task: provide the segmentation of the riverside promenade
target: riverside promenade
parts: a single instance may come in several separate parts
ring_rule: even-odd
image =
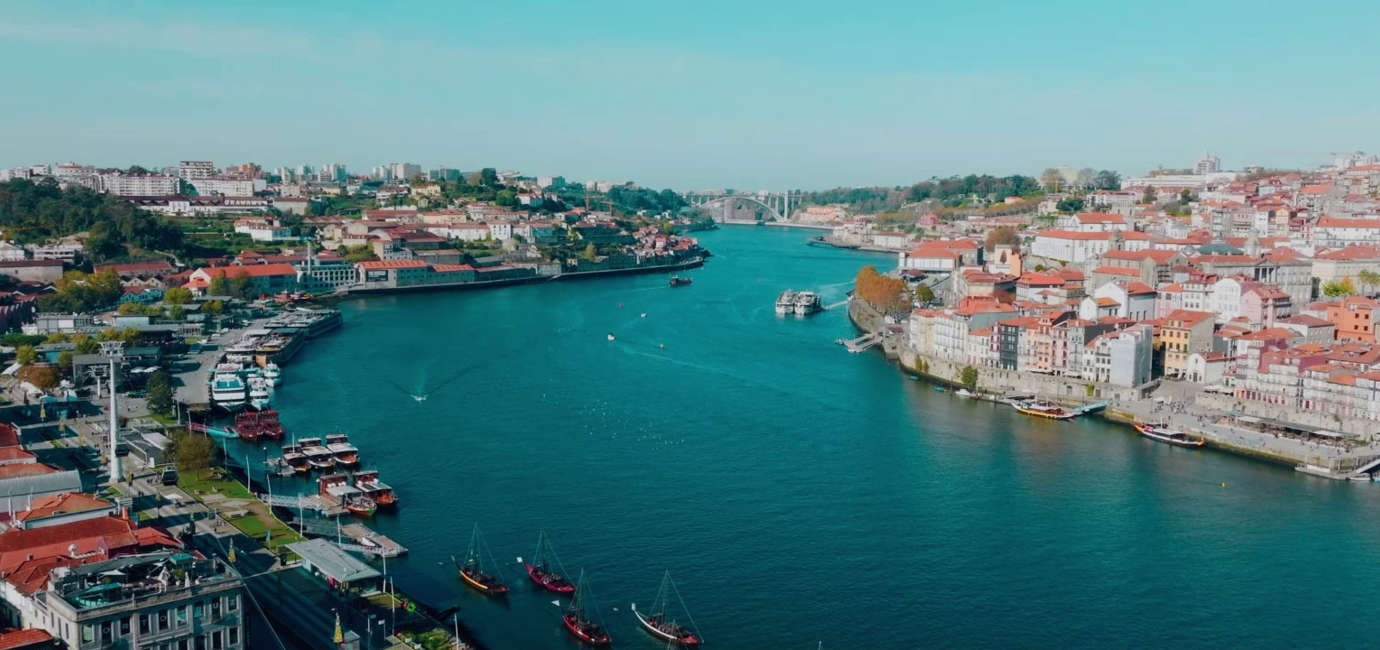
[[[1291,466],[1314,475],[1341,480],[1367,478],[1355,471],[1380,457],[1380,444],[1335,436],[1305,435],[1263,425],[1260,419],[1242,416],[1229,408],[1230,400],[1203,393],[1199,385],[1177,380],[1157,380],[1138,387],[1120,387],[1074,378],[981,366],[978,371],[978,392],[1000,402],[1005,395],[1032,395],[1069,406],[1095,400],[1105,400],[1109,406],[1099,415],[1113,422],[1128,424],[1138,421],[1164,421],[1205,440],[1207,446],[1238,455]],[[907,372],[948,386],[960,386],[959,376],[965,365],[911,348],[901,326],[889,323],[885,317],[864,301],[855,299],[849,305],[849,318],[861,332],[881,335],[883,351]],[[1135,434],[1129,425],[1124,431]]]

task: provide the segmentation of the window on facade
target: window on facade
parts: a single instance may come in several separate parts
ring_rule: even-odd
[[[82,643],[89,643],[95,641],[95,629],[93,625],[89,624],[85,624],[81,626],[81,637]]]
[[[150,615],[146,614],[139,614],[139,633],[142,635],[150,633]]]
[[[221,608],[221,602],[220,598],[213,598],[210,603],[211,618],[214,620],[220,618]]]
[[[131,628],[131,623],[130,618],[125,618],[120,620],[120,635],[125,636],[129,636]]]
[[[222,650],[222,636],[220,631],[216,631],[211,634],[211,644],[212,650]]]
[[[238,607],[238,601],[239,599],[237,595],[232,595],[227,597],[226,601],[227,605],[226,607],[227,611],[232,612],[236,611]]]
[[[206,650],[207,643],[206,642],[206,638],[204,635],[200,635],[195,638],[195,650]]]
[[[174,609],[176,624],[179,627],[187,625],[188,621],[188,606],[183,605]]]
[[[108,643],[112,637],[112,621],[105,621],[100,624],[100,638],[103,643]]]
[[[204,607],[202,602],[199,601],[194,604],[193,609],[193,613],[192,618],[199,621],[204,615]]]
[[[236,646],[239,642],[239,627],[233,627],[228,629],[228,636],[227,645],[232,646]]]
[[[166,630],[169,626],[169,621],[168,610],[164,609],[159,611],[157,614],[157,630]]]

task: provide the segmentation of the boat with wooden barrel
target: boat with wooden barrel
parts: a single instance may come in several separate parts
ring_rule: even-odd
[[[645,631],[667,644],[682,647],[698,647],[702,642],[702,637],[694,628],[694,624],[668,572],[664,574],[661,586],[651,608],[644,611],[637,608],[636,603],[632,603],[630,608]],[[680,608],[684,613],[688,626],[671,619],[667,613],[673,596],[678,601]]]
[[[398,503],[398,498],[392,487],[381,481],[377,470],[367,470],[354,473],[354,485],[366,495],[375,501],[380,507],[389,508],[395,508]]]
[[[483,557],[488,554],[477,523],[473,530],[470,545],[464,561],[459,563],[452,557],[461,578],[470,587],[483,594],[496,597],[506,595],[508,587],[498,576],[485,571],[483,565]],[[490,556],[491,564],[495,564]]]
[[[523,564],[531,580],[544,589],[551,592],[564,595],[572,594],[577,587],[564,577],[564,572],[548,539],[545,535],[544,531],[540,531],[536,550],[530,562]]]
[[[611,638],[603,626],[596,622],[587,614],[585,603],[591,599],[584,577],[585,572],[581,571],[576,589],[573,596],[570,606],[566,608],[562,618],[564,625],[571,635],[581,642],[589,645],[601,647],[611,645]]]
[[[260,437],[269,439],[278,440],[283,439],[285,431],[283,426],[280,421],[278,411],[270,409],[261,411],[256,414],[259,426]]]
[[[1204,446],[1205,442],[1202,438],[1195,438],[1185,432],[1174,429],[1163,423],[1136,422],[1132,425],[1144,437],[1175,446],[1191,448]]]
[[[1078,413],[1064,408],[1050,402],[1035,400],[1030,401],[1018,401],[1012,402],[1013,407],[1023,414],[1055,420],[1067,420],[1076,417]]]

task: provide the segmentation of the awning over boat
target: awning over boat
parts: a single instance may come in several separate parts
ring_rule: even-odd
[[[289,544],[288,548],[301,557],[308,569],[338,583],[351,583],[379,578],[381,574],[370,566],[326,539],[318,538]]]

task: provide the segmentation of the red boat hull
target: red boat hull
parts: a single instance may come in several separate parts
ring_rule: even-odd
[[[570,614],[563,615],[563,621],[568,631],[577,639],[586,644],[597,646],[606,646],[611,644],[611,638],[600,630],[595,634],[591,634],[582,630],[579,619],[575,616]]]
[[[575,586],[561,578],[552,574],[542,572],[540,568],[526,563],[524,565],[528,573],[529,577],[534,583],[551,592],[565,595],[572,594],[575,590]]]

